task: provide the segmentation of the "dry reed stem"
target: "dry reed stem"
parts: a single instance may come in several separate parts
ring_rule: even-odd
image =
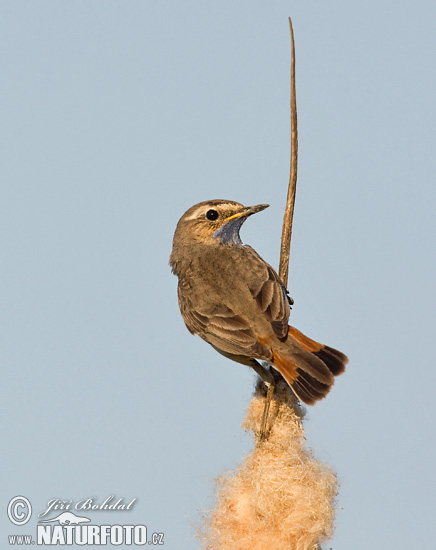
[[[281,245],[279,267],[279,275],[285,287],[287,287],[288,279],[290,250],[292,231],[293,216],[295,200],[297,179],[298,147],[298,129],[296,99],[295,70],[295,48],[293,28],[291,19],[289,16],[289,23],[291,38],[291,87],[290,100],[291,122],[291,150],[290,173],[286,206],[285,211],[282,230]]]
[[[268,440],[255,447],[235,472],[231,472],[217,479],[216,507],[204,521],[204,526],[199,535],[205,550],[315,550],[332,536],[335,510],[335,499],[338,487],[336,476],[328,466],[315,459],[310,450],[306,448],[302,422],[304,410],[284,381],[278,382],[271,406],[271,428]],[[245,431],[257,432],[263,411],[265,386],[260,380],[243,424]]]
[[[276,382],[269,417],[269,431],[267,439],[257,444],[236,471],[220,477],[217,481],[216,506],[204,520],[198,534],[206,550],[318,550],[321,544],[332,537],[335,512],[335,501],[338,489],[336,474],[326,465],[315,458],[310,450],[306,448],[303,426],[304,409],[284,380],[279,378]],[[289,17],[292,48],[291,75],[291,165],[287,200],[283,224],[280,257],[279,275],[286,288],[288,279],[288,271],[297,175],[298,138],[295,83],[295,50],[292,23]],[[265,403],[266,385],[259,379],[243,425],[244,429],[253,433],[257,438]]]

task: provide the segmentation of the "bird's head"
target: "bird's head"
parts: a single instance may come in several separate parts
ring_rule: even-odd
[[[191,206],[179,220],[174,237],[174,243],[186,244],[197,242],[208,244],[241,244],[241,240],[239,234],[240,229],[245,220],[251,215],[260,211],[268,207],[270,205],[264,204],[248,207],[234,201],[222,200],[210,200]]]

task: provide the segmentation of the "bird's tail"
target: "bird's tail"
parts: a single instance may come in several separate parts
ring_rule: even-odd
[[[277,353],[273,352],[273,364],[282,375],[300,400],[310,405],[325,397],[330,390],[334,382],[334,378],[344,372],[348,359],[343,353],[328,346],[323,345],[309,338],[293,327],[289,327],[288,339],[289,345],[289,354]]]

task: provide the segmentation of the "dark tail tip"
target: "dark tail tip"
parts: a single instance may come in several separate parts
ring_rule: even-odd
[[[317,380],[307,372],[300,368],[297,369],[298,376],[292,384],[292,389],[299,399],[308,405],[312,405],[326,396],[331,388],[331,384],[326,384]]]
[[[341,374],[345,371],[345,367],[348,362],[347,356],[341,352],[335,349],[328,346],[323,346],[320,350],[312,353],[324,362],[334,376],[337,376]]]
[[[326,396],[329,392],[333,384],[333,380],[329,383],[323,382],[315,378],[316,372],[310,372],[301,364],[297,370],[298,377],[293,382],[291,387],[299,399],[308,405],[312,405]],[[328,368],[332,375],[337,376],[344,372],[348,359],[343,353],[333,348],[324,346],[317,351],[311,353],[323,362],[326,367]]]

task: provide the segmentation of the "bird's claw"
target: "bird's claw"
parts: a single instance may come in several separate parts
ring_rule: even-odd
[[[294,305],[294,301],[292,297],[290,296],[288,291],[286,291],[286,295],[290,306]]]

